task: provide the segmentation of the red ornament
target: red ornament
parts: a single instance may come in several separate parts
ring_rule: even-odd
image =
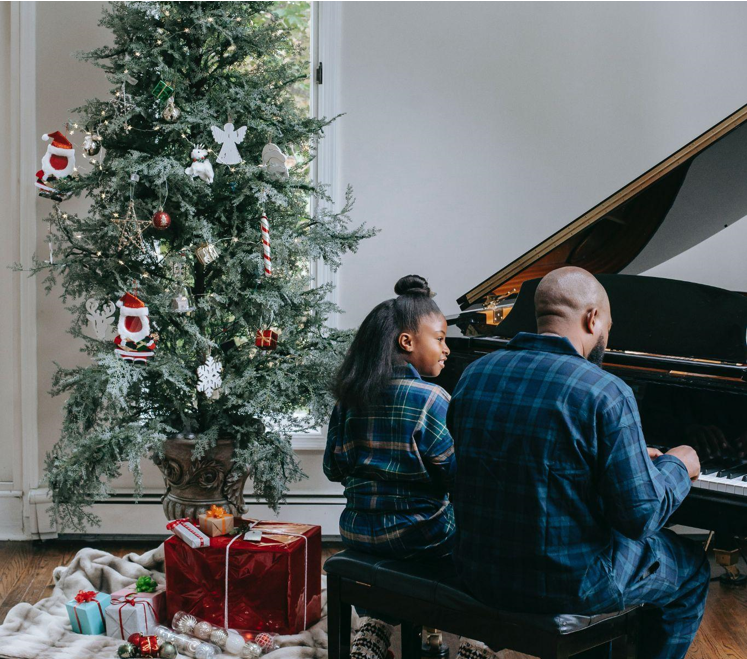
[[[255,636],[254,640],[263,650],[268,651],[274,648],[275,644],[273,637],[269,634],[265,632],[261,632]]]
[[[278,338],[278,333],[270,329],[266,330],[259,330],[256,336],[255,345],[261,349],[266,350],[276,350]]]
[[[140,633],[133,633],[128,637],[127,641],[135,646],[139,648],[140,642],[142,637]]]
[[[154,228],[160,230],[164,230],[169,228],[171,223],[171,219],[169,215],[163,209],[159,209],[153,216],[152,221]]]
[[[139,649],[142,657],[157,657],[159,653],[159,645],[157,636],[141,636],[139,644]]]

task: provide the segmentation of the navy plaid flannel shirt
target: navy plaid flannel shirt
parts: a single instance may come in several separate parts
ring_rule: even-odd
[[[382,403],[361,414],[336,404],[331,416],[324,459],[324,471],[327,477],[344,485],[347,504],[340,520],[340,532],[345,545],[362,550],[397,558],[443,555],[450,550],[454,533],[454,514],[447,495],[456,472],[453,442],[446,426],[449,395],[440,387],[422,380],[413,366],[397,367]]]
[[[617,584],[628,582],[624,574],[613,574],[613,552],[628,553],[615,556],[614,570],[629,570],[631,576],[652,558],[630,541],[648,539],[660,529],[689,492],[690,482],[684,463],[672,456],[648,458],[635,397],[629,387],[620,379],[585,360],[565,337],[520,333],[504,349],[481,358],[467,368],[456,387],[448,413],[448,425],[455,442],[458,468],[453,497],[457,527],[454,557],[459,575],[478,599],[517,610],[576,611],[614,610],[623,602]]]

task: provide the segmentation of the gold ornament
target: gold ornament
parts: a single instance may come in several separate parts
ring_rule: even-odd
[[[145,253],[146,251],[142,233],[145,227],[149,226],[151,222],[147,220],[139,220],[136,215],[135,210],[134,201],[130,200],[126,214],[124,219],[115,218],[111,221],[118,226],[120,232],[119,236],[118,251],[129,245],[135,246]]]
[[[204,265],[208,265],[217,259],[220,254],[214,245],[209,243],[204,243],[196,249],[195,253],[200,262]]]

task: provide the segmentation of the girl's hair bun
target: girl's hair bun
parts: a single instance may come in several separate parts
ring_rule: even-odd
[[[429,297],[433,297],[433,295],[427,281],[422,277],[418,275],[407,275],[398,280],[395,286],[394,290],[397,295],[421,295]]]

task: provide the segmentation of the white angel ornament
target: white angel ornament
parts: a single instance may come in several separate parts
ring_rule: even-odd
[[[241,164],[242,160],[236,145],[243,142],[247,128],[247,126],[235,129],[233,123],[227,123],[222,130],[216,126],[211,127],[212,132],[214,139],[217,143],[222,144],[221,150],[216,160],[219,163],[229,165]]]

